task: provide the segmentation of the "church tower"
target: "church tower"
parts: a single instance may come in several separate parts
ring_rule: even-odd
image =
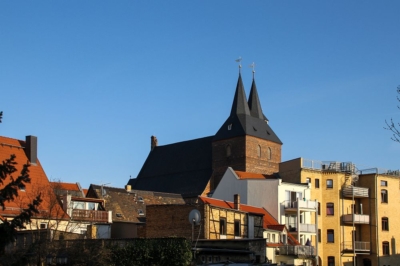
[[[249,99],[247,100],[240,72],[239,75],[230,115],[214,137],[212,144],[212,164],[213,172],[210,184],[210,191],[214,190],[228,167],[232,167],[235,170],[255,173],[270,174],[278,172],[281,159],[281,149],[282,143],[278,137],[271,128],[265,115],[263,114],[257,90],[253,70],[253,79]]]

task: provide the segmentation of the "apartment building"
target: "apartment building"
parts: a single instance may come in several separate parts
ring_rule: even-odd
[[[400,221],[397,215],[400,211],[399,200],[400,193],[399,172],[379,170],[378,168],[363,170],[358,169],[352,162],[343,162],[329,161],[325,162],[309,160],[300,158],[280,163],[279,174],[284,181],[291,182],[307,182],[310,186],[310,198],[319,201],[317,214],[318,234],[312,238],[313,244],[317,242],[318,250],[318,265],[362,265],[366,266],[375,265],[397,265],[399,258],[396,243],[400,238],[400,232],[396,227]]]

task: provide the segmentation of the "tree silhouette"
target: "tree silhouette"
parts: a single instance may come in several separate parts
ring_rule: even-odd
[[[30,183],[29,170],[29,163],[23,165],[22,169],[17,178],[12,176],[17,170],[16,168],[17,162],[15,162],[16,155],[11,155],[10,158],[5,160],[0,163],[0,205],[3,211],[6,207],[5,206],[6,202],[14,201],[18,196],[18,191],[19,187],[23,186],[27,183]],[[10,221],[4,219],[0,225],[0,254],[3,252],[6,245],[14,240],[14,236],[17,229],[25,228],[25,224],[30,223],[33,215],[39,212],[38,207],[42,201],[40,193],[32,202]],[[0,112],[0,122],[1,124],[3,112]],[[4,184],[7,180],[8,184]]]
[[[391,139],[396,142],[399,142],[400,144],[400,124],[399,122],[395,123],[391,117],[390,121],[386,120],[385,119],[386,127],[383,127],[387,130],[389,130],[392,132],[392,136]],[[400,84],[397,88],[397,90],[398,96],[396,97],[399,102],[400,102],[400,96],[399,98],[400,92]],[[396,106],[399,108],[400,110],[400,106]]]

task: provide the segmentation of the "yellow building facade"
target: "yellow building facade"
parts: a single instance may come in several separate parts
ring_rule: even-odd
[[[348,266],[352,265],[365,266],[377,265],[379,266],[398,265],[400,258],[399,251],[396,244],[400,239],[400,180],[398,171],[381,171],[377,168],[364,170],[358,170],[354,164],[346,162],[324,162],[308,160],[300,158],[281,163],[279,173],[284,182],[292,182],[311,183],[310,190],[310,199],[319,201],[318,214],[318,234],[312,238],[313,245],[317,243],[318,254],[317,263],[324,266],[343,265]]]

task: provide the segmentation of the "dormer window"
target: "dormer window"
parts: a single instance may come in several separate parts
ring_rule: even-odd
[[[232,124],[229,124],[228,126],[228,130],[231,130],[232,128]]]
[[[142,209],[138,209],[138,213],[140,216],[144,216],[144,213]]]
[[[18,187],[20,191],[26,191],[26,186],[24,184],[20,184]]]
[[[140,195],[138,198],[138,202],[139,202],[143,203],[144,201],[142,197]]]

